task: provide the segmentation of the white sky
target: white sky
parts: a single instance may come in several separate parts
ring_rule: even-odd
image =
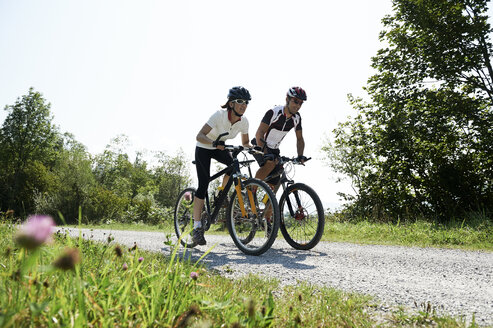
[[[70,132],[94,154],[101,152],[112,138],[120,134],[128,135],[134,149],[158,150],[173,155],[179,147],[193,160],[196,134],[210,116],[225,102],[228,89],[239,84],[249,89],[253,99],[245,114],[250,123],[250,138],[254,135],[264,113],[274,105],[284,104],[287,88],[300,85],[307,91],[308,99],[301,109],[306,146],[305,155],[316,159],[296,169],[296,179],[310,185],[319,193],[325,206],[334,207],[341,203],[335,192],[350,191],[348,183],[336,184],[334,173],[323,163],[320,149],[326,136],[332,137],[332,130],[354,112],[347,102],[347,93],[364,96],[362,88],[371,74],[370,59],[382,47],[377,38],[382,28],[381,19],[391,12],[391,0],[316,1],[266,0],[235,1],[231,0],[130,1],[116,0],[94,1],[48,0],[42,1],[0,0],[0,108],[11,105],[32,86],[50,102],[55,124],[64,132]],[[296,156],[294,132],[290,132],[281,145],[282,154]],[[0,123],[5,119],[7,111],[1,110]]]

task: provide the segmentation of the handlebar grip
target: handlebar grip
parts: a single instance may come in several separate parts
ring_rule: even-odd
[[[224,141],[220,141],[220,138],[229,134],[228,132],[224,132],[224,133],[218,135],[216,139],[215,138],[215,142],[214,140],[212,144],[213,147],[217,147],[217,145],[224,145]]]

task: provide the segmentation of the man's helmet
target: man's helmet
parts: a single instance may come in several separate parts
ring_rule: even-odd
[[[305,91],[300,87],[293,87],[289,89],[287,93],[287,96],[292,97],[294,97],[299,99],[305,101],[307,100],[307,96]]]
[[[228,97],[229,100],[242,99],[249,101],[251,100],[251,97],[249,92],[246,88],[239,86],[235,86],[237,87],[234,87],[229,90]]]

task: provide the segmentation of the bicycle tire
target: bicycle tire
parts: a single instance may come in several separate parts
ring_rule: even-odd
[[[272,245],[277,237],[280,219],[278,203],[272,190],[264,181],[253,178],[241,182],[245,190],[257,190],[253,194],[257,214],[255,215],[248,200],[245,203],[247,210],[247,216],[243,218],[239,205],[237,193],[233,192],[227,211],[227,215],[226,222],[228,230],[236,246],[245,254],[257,256],[266,252]],[[272,211],[269,218],[264,217],[265,214],[270,214],[265,210],[272,205]],[[261,201],[266,199],[266,202]]]
[[[320,199],[316,192],[310,187],[302,183],[296,183],[287,187],[281,196],[279,203],[280,213],[280,230],[287,243],[294,248],[300,250],[307,250],[311,249],[317,245],[321,239],[324,232],[325,222],[324,210]],[[299,200],[301,204],[295,210],[294,217],[292,217],[287,204],[287,198],[288,196],[291,204],[296,204]]]
[[[182,245],[187,248],[192,248],[197,245],[192,240],[191,232],[193,228],[193,203],[195,195],[196,189],[191,187],[185,189],[181,191],[179,195],[175,206],[174,215],[174,226],[176,235]],[[185,196],[188,191],[191,195],[191,199],[187,200]]]

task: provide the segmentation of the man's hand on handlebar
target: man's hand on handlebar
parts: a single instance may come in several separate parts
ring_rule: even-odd
[[[300,155],[296,158],[296,162],[300,163],[300,164],[304,165],[304,164],[308,159],[308,158],[302,155]]]

